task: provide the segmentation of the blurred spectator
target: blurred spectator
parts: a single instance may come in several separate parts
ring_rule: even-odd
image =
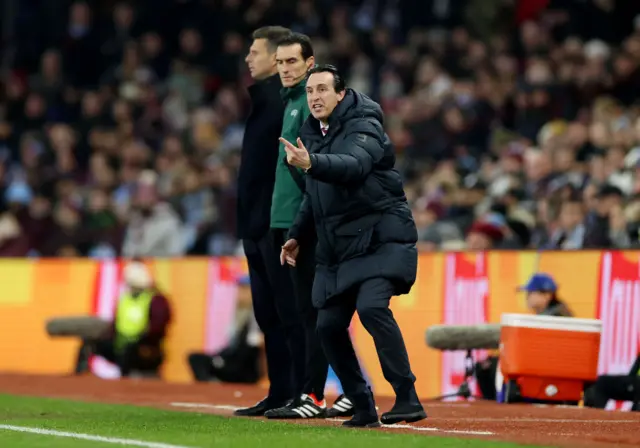
[[[332,62],[347,75],[347,83],[380,101],[385,111],[387,131],[398,149],[398,168],[406,179],[406,191],[421,228],[421,250],[461,249],[466,248],[538,248],[561,249],[638,247],[640,223],[640,2],[604,0],[528,2],[505,0],[301,1],[241,0],[207,1],[183,0],[160,2],[73,2],[65,9],[46,2],[19,4],[15,36],[6,46],[7,74],[1,79],[0,116],[0,206],[10,224],[0,253],[109,256],[141,252],[170,254],[235,254],[235,181],[248,104],[245,87],[250,78],[243,63],[251,30],[263,25],[283,25],[311,35],[320,62]],[[175,232],[168,249],[133,239],[134,227],[164,219]],[[147,208],[161,214],[143,217],[135,182],[146,169],[154,169],[158,179]]]
[[[25,256],[28,251],[28,241],[14,214],[9,212],[5,212],[0,217],[0,255],[6,257],[18,257]]]
[[[595,207],[590,210],[586,223],[587,226],[584,244],[585,248],[610,247],[628,247],[630,242],[628,234],[626,232],[626,221],[624,216],[623,207],[624,196],[621,190],[617,187],[604,184],[597,193]]]
[[[484,251],[494,249],[504,238],[504,233],[500,226],[494,224],[489,222],[476,222],[470,229],[466,238],[466,249],[473,251]]]
[[[526,293],[526,304],[529,311],[540,316],[573,317],[573,313],[563,300],[559,296],[557,284],[553,277],[545,273],[536,273],[531,276],[525,285],[518,288],[518,291]],[[499,357],[495,355],[491,355],[484,360],[475,364],[475,376],[477,380],[479,389],[485,399],[494,400],[497,398],[496,386],[498,382],[496,379],[496,375],[499,370]]]
[[[126,231],[122,252],[125,257],[169,257],[183,255],[185,251],[185,241],[180,221],[178,216],[169,204],[160,200],[157,188],[157,175],[151,171],[143,171],[135,187],[133,206]]]
[[[178,194],[176,198],[176,206],[183,216],[186,236],[185,247],[188,252],[192,254],[203,255],[208,253],[209,247],[209,241],[208,237],[213,229],[212,228],[216,215],[216,211],[213,205],[213,193],[203,185],[199,172],[192,169],[185,174],[180,185],[176,189]]]

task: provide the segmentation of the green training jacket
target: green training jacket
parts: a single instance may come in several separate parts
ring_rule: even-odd
[[[280,143],[279,148],[278,162],[276,166],[276,176],[272,199],[270,227],[276,229],[289,229],[298,213],[303,195],[284,161],[286,155],[284,144]],[[295,145],[302,126],[310,114],[306,97],[306,79],[295,86],[281,89],[281,93],[285,107],[281,136]],[[304,170],[298,170],[304,177]]]

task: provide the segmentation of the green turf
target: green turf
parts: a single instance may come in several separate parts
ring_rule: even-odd
[[[394,447],[411,448],[415,447],[446,448],[523,447],[518,445],[477,440],[434,437],[430,436],[386,433],[364,430],[351,430],[333,427],[298,425],[286,423],[238,418],[227,418],[207,414],[166,411],[143,407],[85,403],[60,400],[0,395],[0,424],[82,433],[100,436],[122,438],[181,445],[197,448],[252,447],[321,447],[346,446],[350,448],[387,448]],[[13,448],[67,448],[119,446],[105,443],[14,432],[0,429],[0,447]]]

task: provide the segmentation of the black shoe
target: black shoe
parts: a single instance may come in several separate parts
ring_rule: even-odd
[[[321,418],[325,418],[327,413],[326,406],[326,400],[318,401],[311,396],[303,394],[299,400],[295,400],[285,406],[275,409],[270,410],[264,414],[265,417],[271,419],[300,419]]]
[[[355,409],[352,402],[342,393],[336,400],[331,408],[327,412],[327,418],[344,417],[352,417],[355,413]]]
[[[377,428],[382,426],[376,414],[362,413],[356,413],[351,419],[344,422],[342,424],[343,427],[356,428]]]
[[[235,416],[254,417],[260,417],[264,416],[265,412],[274,409],[279,408],[286,404],[286,402],[269,400],[271,399],[266,398],[251,407],[239,409],[233,412]]]
[[[427,414],[421,404],[398,404],[396,403],[392,409],[382,415],[381,420],[382,424],[390,425],[402,422],[413,423],[427,418]]]

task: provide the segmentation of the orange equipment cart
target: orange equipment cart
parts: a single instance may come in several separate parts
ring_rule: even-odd
[[[596,380],[602,322],[599,320],[575,318],[514,314],[503,314],[501,318],[501,334],[499,363],[506,387],[504,401],[508,403],[529,399],[538,401],[567,402],[577,403],[581,400],[585,384]]]

